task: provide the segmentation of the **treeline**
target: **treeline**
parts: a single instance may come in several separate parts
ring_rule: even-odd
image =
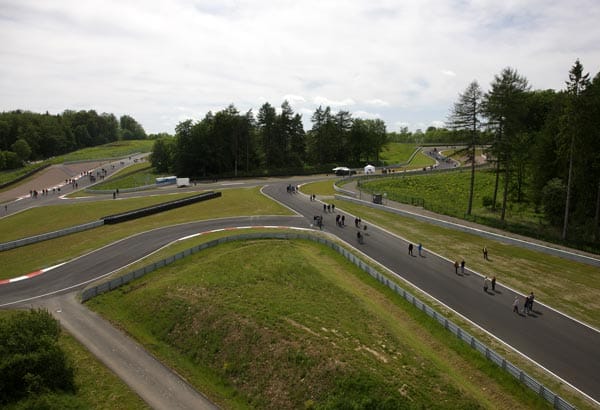
[[[270,103],[264,103],[255,117],[251,110],[242,114],[232,105],[216,113],[210,112],[200,121],[185,120],[177,125],[175,138],[160,138],[155,143],[151,159],[153,166],[160,172],[172,172],[178,175],[196,178],[223,176],[302,173],[312,171],[329,172],[334,165],[360,166],[369,161],[378,162],[380,152],[387,139],[385,123],[381,120],[375,120],[354,118],[348,111],[331,112],[330,107],[317,108],[311,118],[313,127],[305,133],[300,113],[294,113],[288,102],[284,101],[279,112]]]
[[[117,119],[116,115],[106,113],[98,114],[94,110],[84,111],[74,111],[66,110],[62,114],[52,115],[48,113],[43,114],[18,110],[0,113],[0,170],[19,168],[27,161],[41,160],[60,155],[80,149],[104,144],[122,139],[126,140],[147,138],[146,133],[141,125],[130,116],[124,115]]]
[[[589,74],[584,73],[583,65],[577,60],[566,76],[565,88],[559,91],[549,90],[532,90],[527,79],[512,68],[506,68],[495,76],[488,91],[483,93],[477,81],[473,81],[459,97],[451,110],[448,125],[468,146],[469,158],[475,158],[475,149],[483,143],[489,144],[487,152],[496,173],[493,197],[489,199],[491,209],[499,212],[503,222],[508,208],[522,204],[532,203],[536,210],[544,213],[548,222],[559,229],[562,240],[597,241],[599,236],[600,202],[600,72],[591,81]],[[471,210],[473,183],[471,183],[471,196],[467,213]],[[473,168],[472,179],[476,176]]]
[[[388,133],[388,138],[390,142],[407,143],[422,145],[460,145],[464,144],[465,140],[464,132],[454,129],[443,127],[430,126],[424,131],[417,129],[414,131],[409,131],[408,127],[401,127],[399,131]],[[482,144],[491,142],[492,138],[491,133],[481,129],[479,134],[478,141]]]

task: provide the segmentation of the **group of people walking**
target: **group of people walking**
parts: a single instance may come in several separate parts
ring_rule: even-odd
[[[531,314],[533,310],[534,297],[534,293],[530,291],[530,294],[524,298],[524,300],[522,312],[523,315],[527,314]],[[520,314],[520,302],[521,296],[517,295],[514,300],[513,305],[513,312]]]
[[[359,217],[355,217],[356,238],[359,244],[364,244],[367,233],[367,226],[363,224]],[[496,276],[489,277],[484,275],[483,282],[483,291],[488,294],[496,294]],[[522,314],[529,314],[533,311],[534,293],[532,292],[528,296],[524,298]],[[464,257],[459,260],[455,260],[453,264],[456,275],[465,275],[466,263]],[[424,257],[422,243],[414,244],[409,242],[408,247],[408,255],[415,257],[414,251],[416,247],[419,256]],[[341,214],[336,214],[336,224],[339,227],[345,227],[345,215]],[[323,213],[335,213],[335,205],[323,203]],[[520,314],[520,301],[521,297],[517,295],[514,300],[513,305],[513,311]],[[485,245],[482,249],[483,260],[490,261],[488,248]],[[322,229],[323,223],[322,216],[315,218],[315,224]],[[315,201],[314,195],[310,195],[310,200]]]

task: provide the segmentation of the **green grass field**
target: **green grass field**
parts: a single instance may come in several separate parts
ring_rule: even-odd
[[[402,164],[406,163],[417,148],[416,144],[406,143],[401,143],[389,142],[384,146],[380,155],[380,159],[386,164],[392,165],[397,164]]]
[[[333,196],[336,192],[333,186],[336,179],[331,179],[305,184],[301,186],[300,191],[308,195],[312,195],[313,194],[319,197],[328,196]]]
[[[145,409],[149,408],[141,398],[135,393],[119,378],[107,368],[94,356],[69,334],[64,331],[59,336],[59,346],[66,354],[68,359],[74,367],[76,394],[60,393],[52,394],[51,397],[46,396],[34,402],[19,402],[2,408],[6,410],[41,409],[57,409],[124,410]],[[4,318],[10,315],[15,311],[0,310],[0,318]],[[48,403],[53,403],[50,407]]]
[[[65,261],[131,235],[164,226],[202,220],[238,216],[269,215],[291,215],[290,210],[261,195],[258,188],[222,190],[222,197],[123,223],[114,225],[107,225],[95,229],[2,252],[2,270],[0,270],[0,280],[18,276]],[[47,207],[42,208],[22,219],[16,224],[12,221],[18,214],[0,220],[0,232],[4,232],[9,226],[13,229],[17,229],[22,233],[26,231],[35,232],[40,220],[47,220],[44,231],[52,231],[72,220],[79,211],[83,213],[90,204],[80,203],[77,208],[73,208],[71,213],[61,212],[59,208],[51,218],[44,213]],[[114,212],[107,212],[115,208],[105,208],[101,205],[116,206],[119,201],[102,201],[93,210],[89,217],[95,219]],[[128,205],[132,209],[142,207],[148,199],[140,197],[131,201]],[[160,203],[174,199],[171,194],[161,197]]]
[[[224,408],[296,409],[311,408],[550,408],[542,401],[457,340],[450,339],[444,329],[404,302],[327,247],[304,241],[258,240],[226,244],[201,252],[153,273],[129,285],[90,301],[89,306],[125,329],[166,363]]]
[[[152,151],[154,140],[124,140],[110,143],[99,146],[82,149],[53,159],[53,163],[57,163],[78,161],[100,159],[125,157],[137,153],[148,153]]]
[[[433,173],[415,176],[405,175],[399,175],[395,177],[367,181],[362,184],[364,189],[374,192],[386,192],[389,199],[399,202],[407,202],[407,198],[419,198],[424,200],[424,208],[439,213],[461,218],[465,217],[468,202],[470,178],[470,170],[466,168],[460,171]],[[486,170],[476,171],[472,216],[468,219],[499,226],[499,213],[495,213],[482,205],[484,197],[492,198],[495,179],[494,172]],[[535,213],[530,204],[517,205],[513,203],[507,210],[506,223],[528,225],[533,229],[543,228],[540,224],[541,215]],[[500,191],[497,202],[502,198]]]

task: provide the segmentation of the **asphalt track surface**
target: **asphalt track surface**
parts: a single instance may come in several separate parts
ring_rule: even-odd
[[[425,250],[425,257],[409,256],[407,250],[408,242],[384,230],[369,224],[364,244],[357,244],[354,216],[346,214],[346,226],[342,228],[335,226],[335,215],[341,213],[338,208],[335,213],[323,213],[323,203],[310,201],[306,195],[288,193],[286,189],[288,182],[278,182],[264,187],[264,192],[304,217],[239,217],[197,222],[162,228],[136,235],[87,254],[31,279],[0,286],[0,307],[32,305],[36,298],[65,294],[83,288],[87,283],[136,261],[179,238],[200,232],[228,227],[273,225],[284,226],[310,227],[316,214],[324,216],[324,229],[355,247],[390,270],[534,361],[595,400],[600,402],[600,332],[569,318],[536,301],[532,315],[517,315],[511,311],[515,293],[498,283],[495,293],[483,293],[483,278],[467,269],[465,275],[456,275],[451,262]]]
[[[336,214],[323,212],[323,203],[310,201],[305,195],[288,193],[284,185],[272,185],[265,188],[263,192],[311,220],[316,215],[324,215],[324,229],[355,247],[390,270],[537,363],[595,400],[600,402],[600,332],[572,319],[536,301],[531,315],[518,315],[511,311],[516,292],[497,283],[495,292],[483,292],[483,277],[466,269],[464,275],[456,275],[452,262],[424,250],[424,257],[419,257],[415,245],[414,256],[408,256],[408,242],[403,239],[375,226],[368,225],[364,244],[358,244],[353,215],[345,214],[346,226],[341,228],[336,225],[335,216],[343,212],[336,208]]]

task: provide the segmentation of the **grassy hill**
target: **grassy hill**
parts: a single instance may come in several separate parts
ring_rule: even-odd
[[[547,405],[502,372],[453,338],[441,327],[401,300],[327,247],[304,241],[255,240],[225,244],[196,254],[153,273],[123,288],[91,300],[90,306],[123,328],[223,408],[297,409],[302,408],[388,409],[411,408],[543,408]]]

